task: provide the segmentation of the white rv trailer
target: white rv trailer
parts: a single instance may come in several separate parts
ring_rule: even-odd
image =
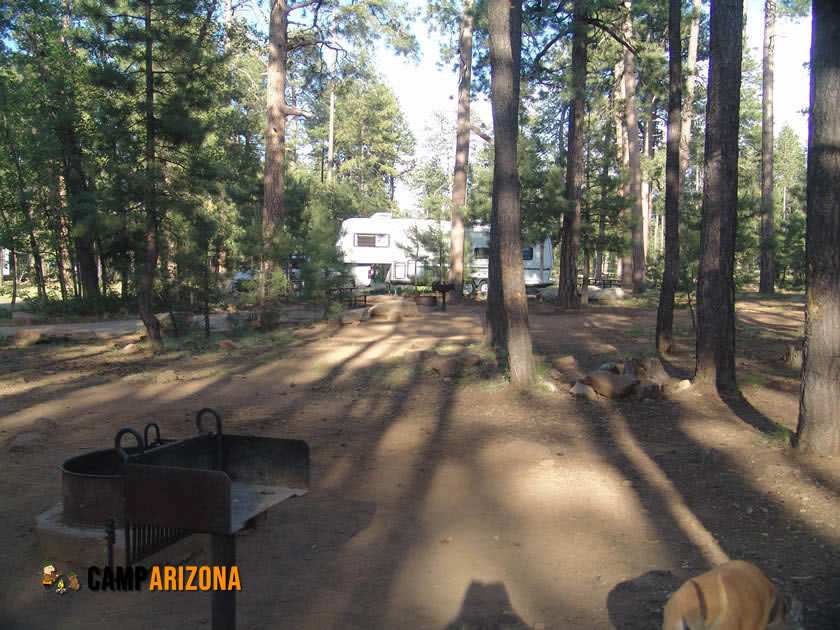
[[[374,265],[387,266],[386,282],[393,284],[412,284],[416,276],[423,273],[423,262],[414,259],[408,252],[412,246],[411,229],[416,228],[421,232],[428,231],[432,226],[439,227],[447,236],[451,229],[450,221],[446,220],[403,218],[394,218],[388,213],[376,213],[369,217],[346,218],[342,223],[336,244],[343,262],[348,265],[356,286],[370,286]],[[465,251],[466,265],[464,283],[464,293],[470,294],[476,291],[485,295],[487,290],[490,236],[490,227],[485,225],[465,228],[465,245],[472,248],[470,252]],[[525,284],[529,287],[548,286],[553,264],[552,240],[548,238],[541,242],[523,248],[523,257]],[[423,250],[418,258],[434,258],[434,253]]]

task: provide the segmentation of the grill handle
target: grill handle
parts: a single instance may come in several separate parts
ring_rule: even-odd
[[[203,408],[196,413],[196,425],[200,434],[207,434],[211,433],[203,427],[201,419],[203,415],[210,414],[214,416],[216,421],[216,428],[215,437],[217,449],[216,462],[216,470],[224,470],[222,433],[222,422],[220,414],[214,408]]]
[[[128,461],[128,455],[122,447],[121,442],[123,435],[128,434],[132,435],[136,440],[138,447],[138,454],[141,459],[144,453],[144,443],[143,438],[137,430],[127,427],[119,430],[115,437],[114,443],[114,447],[125,463]]]

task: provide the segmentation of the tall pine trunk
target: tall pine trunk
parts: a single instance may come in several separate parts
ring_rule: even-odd
[[[586,26],[583,1],[575,0],[573,7],[572,74],[572,98],[569,122],[568,153],[564,196],[566,201],[566,210],[563,216],[557,305],[563,308],[577,308],[581,305],[576,286],[577,264],[580,242],[581,198],[584,152],[584,130],[587,57]]]
[[[692,0],[692,14],[690,26],[689,42],[687,52],[685,87],[685,97],[683,105],[680,137],[679,198],[678,209],[682,212],[686,185],[685,176],[690,155],[690,149],[691,131],[693,116],[695,86],[697,77],[696,64],[699,41],[699,34],[702,0]]]
[[[287,74],[288,36],[288,18],[289,8],[287,0],[271,0],[269,31],[269,53],[267,71],[267,96],[263,208],[262,227],[263,249],[259,290],[261,299],[266,299],[266,284],[277,265],[274,259],[280,230],[284,222],[286,123],[287,111],[285,99],[285,89]]]
[[[636,74],[636,55],[625,47],[624,55],[625,124],[627,135],[627,149],[630,172],[630,182],[629,191],[632,202],[631,223],[631,236],[633,245],[632,256],[632,288],[634,293],[642,293],[645,289],[646,276],[643,232],[642,185],[638,115],[636,100],[637,79]],[[626,42],[631,42],[633,37],[632,4],[631,0],[624,0],[626,14],[623,30],[623,36]]]
[[[657,351],[662,354],[673,351],[673,314],[679,267],[679,218],[680,174],[679,169],[680,153],[682,73],[681,63],[682,53],[680,33],[681,15],[681,0],[669,0],[669,18],[668,27],[669,49],[669,88],[668,111],[668,131],[666,153],[665,231],[664,268],[658,308],[655,338]]]
[[[160,331],[160,323],[153,311],[153,292],[157,263],[157,240],[158,224],[156,190],[156,168],[154,100],[153,42],[151,0],[145,0],[145,125],[146,136],[145,141],[146,177],[144,198],[146,219],[145,232],[145,249],[138,290],[138,311],[147,331],[148,340],[154,351],[162,350],[163,344]]]
[[[840,6],[833,0],[814,0],[812,6],[811,80],[807,179],[806,270],[806,317],[797,448],[825,455],[840,453],[840,211],[837,204],[837,183],[840,178],[840,118],[837,105],[840,100]]]
[[[527,386],[533,382],[533,361],[521,243],[520,190],[517,168],[518,116],[521,55],[521,7],[506,0],[488,0],[488,22],[490,37],[491,86],[495,147],[492,206],[489,290],[487,309],[487,318],[495,346],[503,345],[506,351],[511,383],[515,386]]]
[[[762,138],[761,157],[761,177],[760,274],[759,293],[770,294],[774,293],[775,270],[775,249],[773,245],[774,229],[773,170],[774,155],[773,106],[774,48],[776,8],[776,0],[765,0],[765,12],[763,54]]]
[[[704,162],[705,170],[701,230],[701,247],[697,294],[697,349],[695,381],[702,386],[715,385],[721,393],[736,390],[735,357],[734,257],[737,216],[738,149],[742,51],[743,0],[714,0],[711,8],[710,31],[710,52],[707,109],[707,124]]]
[[[453,303],[457,304],[463,302],[464,268],[464,227],[462,209],[466,203],[467,187],[467,166],[469,162],[470,134],[472,39],[472,0],[464,0],[463,13],[460,31],[460,42],[459,46],[460,60],[456,141],[456,145],[451,212],[450,259],[449,282],[454,286],[451,294]]]

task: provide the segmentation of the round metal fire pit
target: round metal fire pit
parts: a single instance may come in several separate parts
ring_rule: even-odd
[[[62,472],[63,518],[64,522],[102,526],[108,517],[114,517],[121,522],[124,514],[123,502],[124,490],[124,461],[115,449],[104,449],[90,452],[67,459],[59,466]]]

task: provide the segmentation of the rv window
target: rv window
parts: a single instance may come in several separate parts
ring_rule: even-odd
[[[532,260],[533,258],[533,248],[531,247],[526,247],[528,248],[523,248],[523,260]]]
[[[389,247],[389,234],[360,234],[358,233],[353,236],[355,236],[355,245],[358,247]]]
[[[480,248],[474,248],[474,258],[477,260],[485,260],[489,259],[489,248],[484,247]]]

